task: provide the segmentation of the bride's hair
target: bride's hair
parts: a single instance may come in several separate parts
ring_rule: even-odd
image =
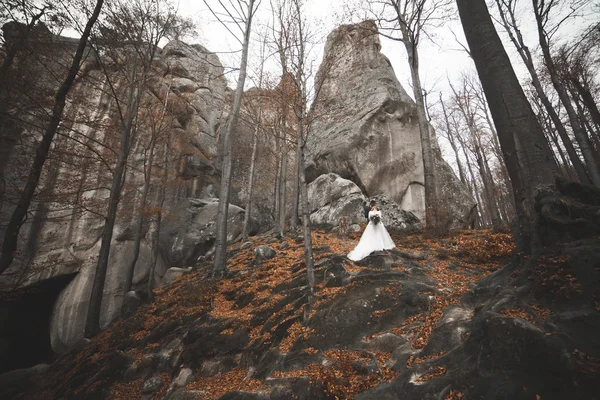
[[[372,207],[376,205],[376,201],[373,199],[371,199],[370,202],[370,206]]]

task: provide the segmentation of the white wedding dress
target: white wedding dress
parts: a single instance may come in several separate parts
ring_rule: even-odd
[[[362,235],[358,244],[347,256],[350,260],[357,261],[361,260],[370,254],[375,251],[389,250],[395,247],[394,243],[381,220],[381,211],[369,211],[369,222]],[[371,219],[374,215],[378,215],[380,217],[380,221],[378,224],[374,224]]]

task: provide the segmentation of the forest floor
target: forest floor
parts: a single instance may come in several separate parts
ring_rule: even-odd
[[[514,245],[510,234],[479,230],[459,231],[444,237],[391,232],[397,249],[376,254],[354,264],[344,257],[357,243],[361,233],[352,233],[348,238],[319,228],[313,232],[317,283],[314,308],[306,309],[307,287],[302,236],[291,236],[281,240],[269,234],[251,238],[250,243],[229,246],[228,276],[221,280],[205,279],[210,264],[202,264],[173,283],[156,290],[154,302],[143,305],[133,316],[116,322],[85,346],[59,358],[39,381],[29,384],[19,396],[30,399],[106,398],[111,399],[300,399],[439,398],[444,400],[494,398],[550,399],[572,392],[577,399],[596,390],[600,367],[594,335],[579,339],[587,348],[565,338],[560,346],[552,341],[556,332],[569,331],[551,318],[565,321],[565,305],[577,294],[581,285],[567,269],[560,253],[549,251],[543,262],[526,274],[527,293],[517,283],[522,277],[518,268],[509,268]],[[277,250],[274,258],[256,261],[254,249],[263,244]],[[586,321],[597,321],[600,308],[596,305]],[[190,376],[182,377],[183,368],[190,368]],[[555,379],[545,390],[543,380]],[[535,369],[529,375],[520,368]],[[570,375],[564,378],[563,365]]]

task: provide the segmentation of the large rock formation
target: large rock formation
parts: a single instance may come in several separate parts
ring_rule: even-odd
[[[424,179],[421,146],[415,103],[407,94],[398,81],[389,60],[380,52],[381,47],[375,24],[371,20],[360,24],[340,26],[328,36],[323,62],[317,76],[318,95],[312,110],[318,117],[314,122],[307,143],[307,178],[309,182],[326,173],[333,172],[353,181],[370,197],[384,193],[404,209],[413,212],[422,220],[425,208],[424,193]],[[475,204],[468,192],[442,158],[432,129],[430,129],[434,145],[438,195],[441,203],[452,227],[465,225]]]
[[[164,228],[161,232],[159,247],[164,260],[171,267],[186,267],[196,265],[200,257],[213,253],[216,240],[216,219],[218,208],[218,199],[213,197],[208,199],[189,199],[181,201],[173,210],[173,216],[166,221]],[[228,213],[228,232],[227,239],[231,242],[239,239],[243,232],[244,210],[230,203]],[[250,235],[258,231],[258,225],[251,219]]]
[[[310,209],[310,219],[313,224],[323,224],[338,225],[340,217],[348,217],[352,223],[365,221],[362,205],[366,200],[360,189],[354,182],[341,178],[339,175],[332,173],[322,175],[308,185],[308,194]]]
[[[54,302],[49,324],[52,350],[63,352],[82,339],[92,283],[94,277],[112,175],[119,143],[117,105],[108,87],[109,78],[121,100],[126,97],[126,83],[119,57],[102,57],[90,52],[84,63],[81,76],[72,89],[64,115],[63,131],[57,136],[40,185],[39,194],[31,208],[33,215],[21,229],[22,240],[15,262],[0,278],[0,285],[27,287],[63,277],[58,296],[44,298],[44,302]],[[147,119],[140,119],[128,162],[128,168],[115,226],[102,305],[101,326],[105,327],[119,315],[125,292],[123,285],[126,267],[132,260],[135,235],[135,221],[139,212],[147,215],[134,276],[134,289],[144,289],[149,275],[156,216],[164,186],[163,225],[170,234],[170,221],[176,219],[191,254],[174,257],[178,246],[161,250],[156,269],[156,278],[160,279],[168,267],[194,266],[194,261],[211,247],[187,240],[196,227],[197,218],[180,219],[181,204],[189,198],[213,198],[220,176],[214,164],[218,157],[218,129],[228,112],[230,96],[218,57],[201,46],[174,41],[166,45],[156,56],[139,113],[156,110],[155,115],[166,115],[159,127],[163,136],[158,139],[154,155],[155,166],[151,182],[147,210],[139,207],[150,138],[158,129]],[[45,123],[44,114],[48,111],[25,96],[18,97],[23,82],[29,79],[32,87],[40,91],[28,94],[39,99],[48,96],[46,104],[52,104],[52,97],[65,73],[64,65],[69,65],[76,43],[52,35],[48,30],[38,29],[41,33],[33,37],[30,48],[39,53],[37,57],[17,57],[15,64],[15,81],[22,79],[15,87],[14,121],[27,119],[27,124],[17,123],[11,128],[10,148],[3,148],[2,182],[22,182],[32,158],[33,145]],[[7,185],[0,198],[1,221],[8,221],[18,191]],[[230,216],[238,222],[243,211],[237,208]],[[18,114],[18,109],[29,109],[28,117]],[[232,226],[238,235],[239,223]],[[49,67],[55,74],[45,73]],[[129,49],[115,49],[124,52]]]

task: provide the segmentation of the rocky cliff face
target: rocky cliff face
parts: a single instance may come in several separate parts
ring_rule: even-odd
[[[425,207],[423,183],[424,179],[420,136],[415,105],[398,81],[389,61],[380,51],[381,47],[375,24],[369,20],[360,24],[342,26],[333,31],[328,37],[323,62],[317,76],[318,95],[313,107],[316,118],[307,142],[307,178],[309,182],[326,173],[333,172],[356,183],[367,196],[386,195],[406,210],[414,213],[423,219]],[[442,158],[432,128],[431,132],[435,148],[435,162],[441,202],[453,228],[466,224],[475,202]]]
[[[33,216],[24,226],[17,259],[0,279],[3,285],[25,287],[61,277],[69,277],[55,302],[50,319],[50,335],[53,350],[63,352],[82,338],[107,204],[111,175],[119,142],[116,100],[109,87],[110,80],[121,100],[127,94],[117,59],[101,59],[109,75],[99,66],[97,54],[89,53],[81,75],[71,92],[62,130],[56,139],[36,201],[31,207]],[[159,125],[152,124],[152,117],[139,122],[129,158],[124,187],[111,247],[109,267],[103,299],[101,325],[106,326],[119,315],[124,295],[124,273],[133,256],[135,216],[142,212],[147,214],[134,280],[134,288],[143,288],[148,279],[157,208],[164,185],[163,225],[168,227],[183,212],[181,204],[189,198],[213,198],[219,175],[213,163],[218,157],[218,129],[228,112],[230,92],[223,77],[223,69],[217,56],[199,45],[189,45],[176,41],[168,44],[157,55],[147,89],[142,97],[140,115],[163,115]],[[45,119],[34,116],[30,125],[17,124],[12,148],[3,162],[4,182],[14,183],[26,175],[35,143],[39,137]],[[169,267],[189,267],[208,250],[212,243],[209,229],[202,237],[197,221],[189,216],[181,230],[197,232],[197,241],[189,242],[188,257],[181,257],[179,248],[168,240],[159,240],[160,253],[156,270],[158,280]],[[17,67],[33,76],[44,76],[43,82],[49,96],[56,90],[63,71],[55,64],[60,58],[51,56],[52,51],[66,57],[74,51],[73,44],[61,42],[53,49],[49,48],[61,38],[42,36],[47,53],[42,61],[21,54]],[[139,209],[150,140],[161,129],[154,153],[154,167],[146,210]],[[2,199],[2,221],[8,220],[17,194],[18,184],[12,191],[9,183]],[[54,80],[43,73],[48,63],[59,71]],[[20,121],[27,119],[17,108],[13,116]],[[204,219],[211,219],[206,214],[212,210],[209,206],[204,212]],[[239,221],[232,230],[240,230]],[[28,105],[23,99],[19,107]],[[235,212],[232,218],[240,220]]]

